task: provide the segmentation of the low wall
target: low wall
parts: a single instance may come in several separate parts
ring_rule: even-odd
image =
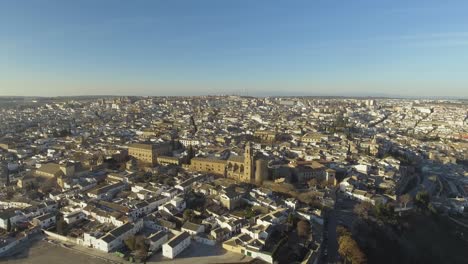
[[[65,242],[67,242],[71,243],[78,244],[76,238],[69,237],[61,235],[58,234],[50,231],[44,230],[43,230],[46,235],[52,239],[59,240]]]
[[[194,240],[200,243],[205,244],[210,246],[214,246],[216,244],[216,240],[213,240],[197,236],[194,236]]]

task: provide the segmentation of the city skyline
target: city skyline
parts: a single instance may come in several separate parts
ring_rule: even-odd
[[[369,1],[355,1],[348,3],[325,1],[278,1],[274,4],[270,1],[199,1],[195,2],[173,1],[142,1],[137,4],[117,3],[112,1],[65,3],[60,1],[40,2],[5,1],[0,4],[0,55],[5,61],[0,67],[0,96],[37,96],[122,95],[154,96],[183,95],[236,94],[259,96],[279,96],[283,95],[420,97],[468,98],[468,78],[464,72],[468,58],[468,20],[464,14],[468,4],[463,1],[425,1],[425,5],[403,1],[376,3]]]
[[[0,258],[10,263],[162,263],[263,263],[267,264],[318,263],[322,264],[465,263],[467,258],[468,190],[468,107],[467,100],[419,100],[375,98],[345,98],[214,96],[192,97],[87,96],[50,98],[0,98]]]

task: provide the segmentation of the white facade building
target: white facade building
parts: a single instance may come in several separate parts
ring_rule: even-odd
[[[162,248],[162,252],[163,256],[172,259],[174,258],[188,247],[189,247],[191,243],[191,239],[190,235],[186,232],[183,232],[178,235],[174,237],[168,242],[164,244]]]

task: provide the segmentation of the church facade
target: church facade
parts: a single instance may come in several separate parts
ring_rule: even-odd
[[[252,148],[251,143],[247,143],[245,149],[243,156],[233,156],[226,160],[222,160],[205,158],[192,158],[190,168],[197,171],[209,172],[222,175],[228,178],[244,182],[252,183],[254,180],[254,170],[255,172],[254,164]]]

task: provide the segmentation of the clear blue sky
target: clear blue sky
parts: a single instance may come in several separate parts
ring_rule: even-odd
[[[445,96],[468,97],[468,1],[432,0],[370,0],[366,1],[330,0],[279,1],[271,0],[151,0],[147,1],[69,0],[1,0],[0,5],[0,95],[73,95],[96,94],[137,95],[183,95],[235,93],[254,95],[348,95]]]

